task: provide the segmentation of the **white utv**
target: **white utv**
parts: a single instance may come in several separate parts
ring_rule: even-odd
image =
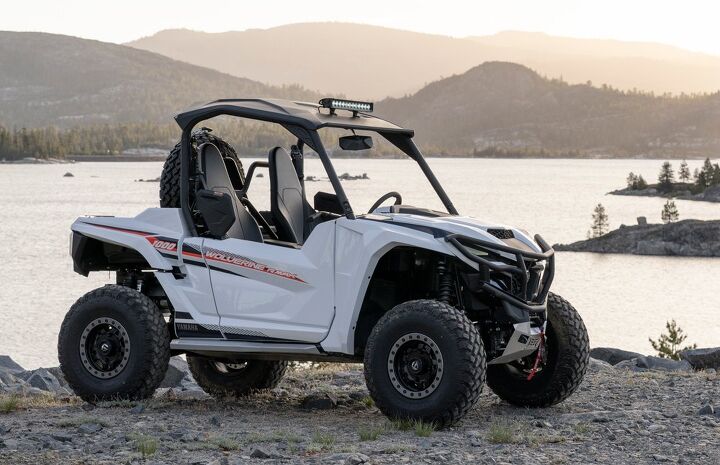
[[[579,314],[565,299],[549,292],[554,272],[553,249],[539,236],[531,237],[522,230],[460,216],[414,143],[413,132],[371,115],[372,103],[323,98],[319,104],[275,100],[241,99],[216,101],[175,116],[183,137],[165,164],[161,186],[161,208],[149,208],[134,218],[82,217],[72,225],[71,252],[76,273],[115,270],[117,282],[87,293],[72,306],[61,327],[58,346],[61,369],[76,394],[89,401],[120,398],[139,399],[151,396],[163,378],[171,355],[185,354],[196,382],[213,396],[240,396],[276,386],[290,361],[362,362],[369,392],[380,410],[392,418],[421,419],[443,427],[460,420],[475,404],[485,383],[502,399],[517,406],[545,407],[566,399],[579,386],[588,365],[588,335]],[[374,143],[367,133],[377,133],[417,163],[448,212],[440,212],[403,204],[399,192],[383,195],[366,214],[355,214],[318,133],[324,127],[350,131],[338,144],[344,150],[368,150]],[[278,146],[269,151],[268,160],[251,164],[246,177],[232,148],[205,130],[193,131],[196,124],[222,114],[280,124],[298,140],[289,150]],[[320,159],[335,192],[315,194],[312,206],[304,196],[303,148],[310,147]],[[271,210],[259,212],[247,198],[257,168],[269,169]],[[393,206],[380,206],[393,197]]]

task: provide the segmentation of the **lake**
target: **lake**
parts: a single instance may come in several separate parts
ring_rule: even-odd
[[[74,273],[68,251],[69,227],[75,218],[86,214],[132,216],[158,203],[158,184],[135,181],[159,176],[163,163],[85,163],[68,165],[0,165],[2,177],[0,233],[5,244],[0,255],[0,354],[8,354],[26,368],[57,365],[57,334],[64,315],[75,300],[89,290],[115,280],[106,273],[94,273],[87,279]],[[646,216],[650,222],[659,222],[664,199],[605,195],[609,191],[622,186],[629,171],[641,174],[651,183],[659,170],[661,160],[598,160],[438,159],[427,160],[461,213],[519,227],[541,235],[552,244],[584,239],[590,226],[592,210],[598,202],[605,204],[612,228],[635,223],[638,216]],[[648,353],[652,351],[647,337],[656,338],[664,329],[665,321],[674,318],[689,335],[688,341],[703,346],[720,346],[720,259],[591,254],[558,252],[556,279],[552,289],[574,303],[588,326],[592,346],[612,346]],[[335,160],[337,173],[368,174],[370,179],[342,182],[356,212],[364,212],[380,195],[393,190],[401,192],[405,204],[441,209],[441,204],[413,161],[406,160],[343,160]],[[681,218],[720,219],[720,204],[676,200]],[[269,206],[268,175],[253,180],[250,197],[262,210]],[[331,191],[328,180],[306,183],[309,199],[318,190]],[[306,163],[306,175],[325,176],[319,161],[311,158]],[[702,162],[690,161],[691,171]],[[62,177],[69,170],[75,177]]]

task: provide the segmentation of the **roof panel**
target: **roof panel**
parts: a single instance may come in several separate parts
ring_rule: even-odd
[[[386,132],[402,133],[411,137],[415,134],[413,130],[403,128],[383,119],[367,114],[360,113],[356,118],[350,113],[341,110],[333,116],[325,112],[321,112],[319,104],[276,99],[221,99],[199,106],[178,114],[175,118],[179,125],[184,128],[190,125],[194,126],[201,121],[223,114],[283,124],[298,125],[310,130],[317,130],[325,127],[329,127]]]

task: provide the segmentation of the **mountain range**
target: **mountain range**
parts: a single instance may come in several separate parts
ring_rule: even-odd
[[[211,33],[183,30],[165,30],[129,43],[133,47],[155,52],[182,61],[275,85],[296,83],[310,89],[331,93],[341,93],[356,99],[381,99],[388,96],[398,97],[415,92],[430,82],[464,72],[486,61],[507,61],[525,65],[550,78],[562,78],[568,82],[604,84],[625,90],[639,89],[644,91],[682,93],[713,92],[720,89],[720,57],[693,52],[662,44],[608,40],[558,37],[539,33],[509,31],[487,36],[460,38],[420,33],[367,25],[342,23],[299,23],[264,29]]]
[[[717,156],[720,151],[720,92],[691,96],[655,96],[647,92],[623,91],[607,86],[568,83],[565,79],[544,77],[527,66],[503,61],[491,61],[476,65],[458,74],[432,82],[402,97],[390,97],[376,102],[376,114],[417,130],[417,138],[427,153],[502,155],[644,156],[693,157]],[[54,126],[64,128],[102,124],[143,123],[143,127],[172,122],[171,116],[195,103],[231,97],[272,97],[314,101],[323,96],[351,92],[317,92],[296,84],[267,84],[175,60],[159,54],[126,46],[45,33],[0,32],[0,125],[11,128]],[[355,64],[375,73],[375,82],[392,81],[389,76],[406,76],[403,63],[376,70],[354,57]],[[248,149],[260,145],[264,136],[259,133],[239,145]],[[321,60],[305,55],[311,64],[331,62],[329,55]],[[247,128],[236,132],[246,138],[255,131]],[[287,75],[286,83],[293,83],[302,73]],[[319,79],[327,78],[320,72],[315,72]],[[141,145],[143,138],[139,134],[136,142]]]
[[[16,127],[53,125],[63,127],[89,124],[140,121],[170,121],[173,115],[192,104],[229,96],[261,95],[271,97],[317,100],[318,94],[303,89],[298,86],[272,86],[182,62],[157,54],[119,45],[61,35],[30,32],[0,32],[0,123]]]

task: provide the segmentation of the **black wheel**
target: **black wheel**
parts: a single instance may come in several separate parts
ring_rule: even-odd
[[[585,374],[589,360],[589,341],[586,328],[580,316],[574,307],[560,296],[550,293],[548,299],[546,336],[541,362],[531,380],[527,379],[537,354],[533,354],[523,361],[499,365],[488,365],[488,385],[494,393],[507,402],[518,406],[529,407],[547,407],[558,403],[569,397],[579,386]]]
[[[369,391],[377,406],[384,414],[392,418],[421,420],[434,423],[438,427],[449,426],[463,417],[477,401],[485,381],[485,353],[479,332],[462,311],[441,302],[429,300],[416,300],[400,304],[382,316],[371,332],[365,351],[365,377]]]
[[[167,371],[170,355],[170,336],[167,325],[159,309],[149,298],[130,288],[114,285],[108,285],[85,294],[73,305],[62,323],[58,341],[58,352],[61,370],[75,394],[87,401],[115,399],[140,399],[150,397],[162,381]]]
[[[179,141],[169,154],[164,164],[160,180],[160,206],[163,208],[180,208],[180,158],[181,144]],[[194,177],[197,160],[197,148],[204,143],[210,142],[217,146],[224,159],[227,158],[234,160],[237,165],[239,172],[239,183],[244,184],[244,173],[242,165],[235,151],[232,146],[220,138],[212,134],[210,129],[206,128],[202,128],[193,132],[191,138],[193,150],[192,149],[190,168],[190,176]],[[191,183],[190,198],[191,204],[194,197],[194,183]]]
[[[274,388],[281,380],[287,368],[287,362],[281,361],[240,360],[228,361],[221,361],[203,357],[187,355],[188,366],[197,384],[207,393],[218,398],[243,396],[256,391]]]

